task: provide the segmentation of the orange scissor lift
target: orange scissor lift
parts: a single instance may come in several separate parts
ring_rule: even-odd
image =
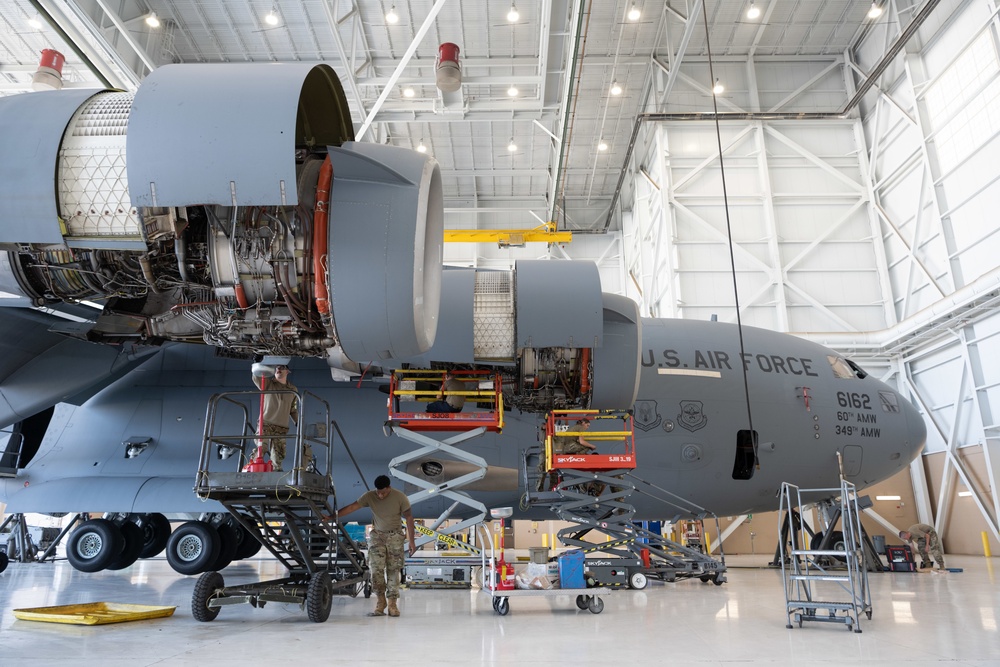
[[[525,494],[530,505],[547,505],[562,520],[574,524],[559,531],[556,536],[564,545],[590,553],[609,554],[616,558],[595,558],[587,560],[587,568],[602,586],[626,586],[639,589],[646,587],[648,575],[667,581],[691,577],[723,583],[725,566],[710,557],[671,541],[634,524],[635,509],[627,499],[637,490],[633,473],[636,467],[633,417],[630,411],[555,410],[548,413],[539,489]],[[589,454],[574,454],[562,452],[566,442],[581,436],[604,452]],[[569,430],[570,425],[586,417],[596,424],[595,429],[586,431]],[[606,541],[596,543],[582,539],[593,531],[605,535]],[[614,420],[619,420],[622,426],[615,428]]]
[[[420,490],[408,496],[411,506],[432,497],[444,496],[454,501],[417,539],[417,546],[443,539],[450,544],[455,541],[454,535],[482,522],[487,513],[486,506],[460,489],[481,479],[486,475],[487,463],[483,458],[460,449],[457,445],[486,432],[501,433],[504,422],[502,384],[499,372],[481,370],[451,370],[453,377],[466,384],[467,390],[443,392],[445,396],[458,395],[465,397],[467,406],[462,412],[436,413],[418,409],[437,399],[440,392],[445,370],[403,369],[394,371],[391,379],[386,427],[397,436],[419,445],[417,449],[392,459],[388,469],[392,476],[416,486]],[[440,482],[433,482],[424,477],[418,477],[406,471],[407,464],[432,455],[438,458],[442,453],[452,460],[471,465],[462,466],[462,473]],[[441,530],[441,526],[461,504],[475,511],[475,515]],[[440,441],[427,433],[456,433]],[[463,542],[471,553],[479,553],[479,548]]]

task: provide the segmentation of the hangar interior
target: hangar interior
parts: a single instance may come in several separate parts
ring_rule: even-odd
[[[61,87],[109,87],[134,92],[148,73],[169,63],[325,62],[338,73],[346,93],[358,139],[428,152],[440,163],[445,201],[446,265],[509,270],[518,259],[591,259],[598,264],[603,290],[633,298],[644,316],[737,322],[749,325],[795,334],[838,350],[912,399],[929,425],[926,449],[905,474],[869,489],[875,503],[864,519],[870,533],[889,533],[919,521],[936,526],[948,554],[975,557],[1000,550],[1000,424],[1000,365],[992,362],[1000,344],[1000,227],[989,212],[1000,206],[1000,11],[993,0],[537,0],[514,2],[503,0],[12,0],[0,6],[0,95],[30,94],[43,48],[64,53]],[[977,643],[996,641],[996,619],[983,616],[950,640],[969,648],[935,656],[900,649],[940,620],[924,607],[898,645],[852,648],[837,654],[868,659],[964,660],[963,664],[988,664]],[[728,516],[723,523],[727,552],[768,554],[776,540],[775,520]],[[762,611],[749,595],[705,611],[725,623],[733,642],[759,647],[752,633],[734,629]],[[975,585],[953,583],[954,591],[906,586],[908,594],[978,611]],[[435,85],[440,45],[457,44],[463,85],[445,93]],[[483,661],[530,659],[507,639],[482,642]],[[781,659],[803,665],[803,650],[830,655],[826,634],[817,644],[797,644]],[[668,600],[650,599],[648,604],[683,628]],[[451,601],[434,591],[426,610],[451,613]],[[526,625],[515,630],[537,645],[549,641]],[[698,657],[692,650],[686,659],[725,662],[729,653]],[[966,578],[987,576],[971,557]],[[378,635],[389,642],[415,637],[393,631]],[[24,598],[19,592],[3,605],[6,613]],[[415,632],[437,632],[431,618]],[[504,633],[489,620],[481,633]],[[551,645],[536,660],[556,659]],[[573,240],[546,241],[565,231]],[[886,606],[902,604],[884,592]]]

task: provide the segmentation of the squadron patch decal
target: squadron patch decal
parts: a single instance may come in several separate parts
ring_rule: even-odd
[[[702,428],[707,424],[708,418],[703,411],[703,403],[700,401],[680,401],[680,412],[677,417],[678,422],[681,427],[689,431],[693,432]]]

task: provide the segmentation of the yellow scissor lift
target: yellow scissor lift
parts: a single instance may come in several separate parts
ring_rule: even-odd
[[[438,396],[446,370],[401,369],[394,371],[391,380],[386,427],[396,435],[420,446],[416,449],[391,460],[389,467],[390,475],[421,489],[407,496],[412,506],[429,498],[444,496],[454,501],[416,540],[418,546],[440,540],[453,545],[456,541],[452,534],[460,533],[482,522],[486,515],[486,506],[459,489],[484,478],[488,467],[485,459],[458,448],[459,444],[487,432],[501,432],[504,424],[502,387],[500,374],[493,371],[479,370],[450,370],[453,376],[470,388],[464,391],[445,392],[445,396],[462,395],[475,409],[449,413],[432,413],[415,409],[426,405]],[[444,454],[457,470],[456,476],[442,475],[443,481],[434,482],[407,472],[407,466],[421,464],[432,455]],[[472,515],[442,530],[441,526],[461,504],[474,511]],[[453,436],[440,441],[424,433],[455,432]],[[472,554],[480,554],[480,547],[460,542]]]
[[[575,524],[558,531],[557,536],[562,544],[580,549],[585,553],[609,554],[614,558],[587,558],[586,568],[593,573],[599,585],[644,588],[650,575],[669,582],[679,578],[696,577],[719,584],[725,582],[724,563],[637,526],[632,520],[636,510],[627,500],[637,489],[632,472],[636,467],[633,417],[631,411],[619,410],[554,410],[548,413],[539,482],[532,486],[527,459],[525,465],[526,501],[529,505],[548,506],[561,520]],[[592,443],[607,443],[602,454],[570,454],[562,451],[566,442],[580,436]],[[597,429],[589,431],[568,430],[573,423],[585,418],[597,422]],[[597,543],[582,539],[592,531],[605,535],[607,541]]]

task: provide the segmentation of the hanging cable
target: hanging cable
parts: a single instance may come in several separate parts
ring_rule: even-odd
[[[725,176],[723,150],[721,135],[721,127],[718,112],[718,95],[711,94],[717,141],[720,171],[730,259],[740,353],[740,359],[746,359],[736,271],[733,238]],[[758,444],[752,421],[752,412],[749,391],[747,363],[741,363],[749,432],[754,454],[754,467],[759,471]],[[702,11],[705,30],[706,48],[708,59],[710,82],[716,82],[710,40],[706,3],[702,2]]]

